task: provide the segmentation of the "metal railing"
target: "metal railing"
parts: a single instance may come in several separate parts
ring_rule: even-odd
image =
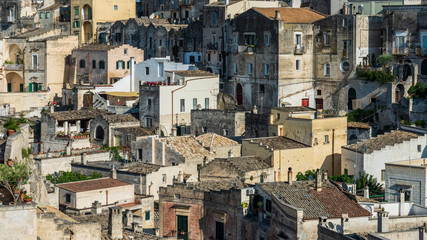
[[[402,46],[400,47],[393,47],[392,50],[392,54],[395,55],[408,55],[409,53],[409,48],[407,47]]]
[[[305,51],[305,47],[301,45],[295,45],[294,52],[294,54],[299,55],[303,54]]]

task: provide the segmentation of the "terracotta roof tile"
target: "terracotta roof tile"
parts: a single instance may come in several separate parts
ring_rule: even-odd
[[[310,146],[304,144],[285,137],[279,136],[275,136],[277,137],[270,137],[256,138],[250,139],[248,140],[254,143],[257,143],[262,146],[266,146],[271,149],[277,150],[282,149],[288,149],[305,148]]]
[[[90,191],[94,190],[111,188],[116,187],[126,186],[131,184],[120,181],[115,179],[109,178],[100,178],[98,179],[81,181],[68,183],[60,184],[56,185],[60,188],[61,188],[74,192],[81,192]]]
[[[343,148],[355,151],[362,153],[371,153],[374,151],[379,150],[387,146],[392,146],[395,144],[401,143],[405,141],[408,141],[414,138],[418,138],[419,136],[418,134],[410,132],[399,130],[389,132],[367,140],[355,144],[343,146]]]
[[[60,121],[71,120],[94,119],[96,117],[101,114],[105,114],[109,113],[109,112],[105,110],[93,109],[84,109],[82,110],[62,111],[61,112],[47,113],[47,114],[56,119]]]
[[[238,145],[238,142],[235,141],[225,137],[218,135],[214,133],[207,133],[196,137],[196,140],[205,147],[218,146],[229,146]]]
[[[348,122],[347,127],[350,128],[362,128],[369,129],[370,127],[371,126],[367,123],[361,122]]]
[[[137,137],[142,136],[146,136],[155,135],[154,131],[153,130],[141,127],[128,127],[124,128],[118,128],[115,130],[124,134],[131,134]]]
[[[168,146],[181,154],[185,157],[202,157],[210,155],[209,151],[207,150],[201,145],[196,141],[195,137],[191,136],[181,136],[179,137],[172,137],[160,138],[159,141],[164,143],[168,145]]]
[[[307,8],[254,8],[255,10],[264,15],[270,18],[275,18],[275,13],[276,11],[280,11],[280,15],[281,19],[284,23],[312,23],[318,20],[325,18],[326,15],[323,14],[312,10]]]
[[[131,114],[103,114],[102,117],[109,123],[116,123],[133,122],[138,122],[140,121]]]
[[[129,172],[141,174],[150,174],[150,173],[158,171],[161,166],[159,165],[152,164],[148,163],[138,162],[139,163],[134,163],[127,167],[125,168],[128,169],[128,173]]]
[[[242,157],[220,158],[214,159],[214,160],[209,162],[209,163],[205,166],[218,164],[221,165],[227,162],[229,163],[239,171],[243,173],[264,169],[271,168],[268,164],[261,160],[261,158],[257,156],[243,156]]]

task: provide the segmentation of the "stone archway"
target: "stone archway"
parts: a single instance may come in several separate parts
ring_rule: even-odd
[[[97,126],[95,132],[95,139],[101,142],[103,142],[103,141],[105,137],[105,133],[103,128],[101,127],[103,126]]]
[[[25,83],[23,78],[18,74],[14,72],[11,72],[6,75],[7,85],[7,92],[24,92],[24,85]]]
[[[242,105],[243,103],[243,89],[241,84],[239,82],[236,87],[236,97],[238,105]]]
[[[350,88],[348,92],[348,110],[353,110],[353,100],[357,98],[356,91],[354,88]]]
[[[92,8],[91,6],[86,4],[86,5],[83,6],[82,11],[83,20],[92,20]]]
[[[21,64],[23,63],[22,52],[21,48],[17,45],[15,44],[13,44],[9,46],[9,58],[8,60],[14,64]]]

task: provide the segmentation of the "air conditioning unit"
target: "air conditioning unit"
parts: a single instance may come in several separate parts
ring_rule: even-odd
[[[255,193],[255,189],[248,189],[247,192],[247,196],[252,195],[256,194]]]

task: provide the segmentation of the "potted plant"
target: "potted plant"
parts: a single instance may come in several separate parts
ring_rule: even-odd
[[[13,190],[13,194],[19,194],[20,193],[20,189],[17,187],[16,186]]]
[[[28,195],[25,195],[24,198],[24,202],[29,203],[32,201],[32,197]]]
[[[13,118],[9,118],[3,125],[3,127],[7,129],[7,134],[10,136],[14,134],[19,127],[18,126],[16,122]]]
[[[7,165],[10,166],[14,165],[13,164],[13,163],[12,159],[8,159],[7,161]]]
[[[248,203],[247,202],[243,202],[242,205],[243,208],[247,208],[248,207]]]

